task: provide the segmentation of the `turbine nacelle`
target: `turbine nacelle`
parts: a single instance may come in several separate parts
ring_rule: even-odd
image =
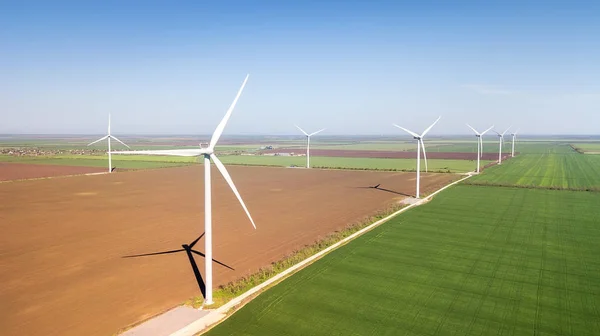
[[[416,198],[419,198],[420,190],[420,153],[422,149],[425,165],[425,171],[428,172],[427,159],[425,145],[423,141],[424,136],[429,132],[436,123],[440,120],[441,116],[436,119],[434,123],[427,128],[420,134],[418,134],[412,131],[400,126],[396,124],[392,124],[393,126],[398,128],[404,131],[413,137],[413,139],[417,140],[417,169],[416,188],[416,192],[415,194]]]
[[[209,147],[202,148],[201,146],[199,153],[201,155],[209,156],[215,153],[213,148],[207,148]]]
[[[494,130],[494,131],[500,138],[504,138],[502,137],[509,131],[512,126],[509,126],[504,132],[500,133],[499,132]]]

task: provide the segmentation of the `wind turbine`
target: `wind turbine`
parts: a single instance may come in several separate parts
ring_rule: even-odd
[[[310,168],[310,158],[309,154],[310,148],[310,137],[325,130],[326,129],[322,129],[320,130],[309,134],[303,130],[303,129],[296,125],[295,125],[307,138],[307,144],[306,155],[307,159],[306,164],[306,168]]]
[[[468,124],[466,125],[475,132],[477,139],[478,137],[477,144],[477,151],[478,149],[477,156],[477,168],[476,172],[479,173],[480,171],[480,159],[482,155],[482,136],[493,128],[495,126],[492,126],[480,133]]]
[[[498,135],[499,139],[499,154],[498,165],[500,165],[502,161],[502,147],[505,133],[511,128],[509,126],[504,132],[500,133],[494,130],[494,132]]]
[[[210,164],[211,159],[230,187],[237,198],[255,230],[256,226],[231,177],[223,164],[214,152],[215,147],[218,141],[247,82],[249,75],[247,75],[224,117],[216,128],[207,147],[200,146],[196,149],[149,150],[112,152],[116,154],[164,155],[191,157],[200,156],[204,156],[205,196],[205,260],[206,288],[205,305],[213,304],[212,285],[212,265],[213,261],[212,254],[212,243],[211,182],[211,171]]]
[[[112,172],[112,168],[111,147],[111,139],[114,139],[128,148],[132,149],[131,148],[120,140],[111,134],[111,117],[109,112],[108,121],[108,130],[107,135],[87,145],[88,146],[92,145],[106,139],[108,139],[108,168],[110,174]]]
[[[436,121],[432,124],[420,135],[400,126],[394,124],[392,125],[403,130],[413,136],[417,141],[417,167],[416,190],[416,197],[418,200],[420,193],[420,152],[422,146],[423,155],[425,160],[426,172],[428,171],[427,164],[426,152],[424,144],[423,138],[439,120],[440,120],[441,116],[436,119]]]
[[[518,128],[515,132],[511,133],[512,139],[512,146],[511,157],[514,157],[515,147],[515,141],[517,133],[519,130]]]

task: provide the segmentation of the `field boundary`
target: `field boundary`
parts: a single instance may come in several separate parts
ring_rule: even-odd
[[[25,181],[44,180],[51,179],[64,178],[82,176],[90,176],[101,175],[110,174],[107,172],[95,172],[93,173],[87,173],[77,174],[65,175],[51,176],[43,177],[39,177],[20,179],[8,180],[0,181],[0,183],[22,182]]]
[[[467,185],[474,186],[494,187],[509,188],[536,189],[543,190],[573,191],[586,192],[600,192],[600,187],[568,187],[554,186],[550,186],[530,185],[532,184],[524,185],[492,182],[480,181],[471,181],[465,184]]]
[[[441,188],[429,195],[379,220],[356,232],[334,244],[296,264],[231,300],[225,304],[215,309],[210,311],[210,313],[175,332],[170,334],[170,336],[193,336],[204,332],[223,321],[258,295],[269,287],[275,285],[296,272],[313,263],[327,254],[377,227],[404,212],[414,207],[427,203],[436,195],[444,190],[465,180],[474,175],[473,173],[467,173],[466,176]]]

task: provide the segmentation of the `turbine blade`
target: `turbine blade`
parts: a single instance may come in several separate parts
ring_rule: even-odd
[[[108,133],[107,133],[110,137],[111,131],[111,115],[109,112],[108,117]]]
[[[231,270],[235,270],[233,268],[215,259],[212,259],[213,261],[214,262]],[[205,254],[202,253],[194,250],[191,250],[192,253],[199,255],[202,257],[205,257]]]
[[[195,156],[199,156],[203,154],[201,149],[173,149],[171,150],[144,150],[122,151],[113,151],[109,153],[114,154],[138,155],[155,155],[176,156],[191,157]]]
[[[441,118],[441,116],[439,116],[432,125],[429,126],[421,135],[421,137],[424,137],[432,128]]]
[[[189,246],[191,248],[193,248],[196,243],[206,234],[204,233],[202,233],[199,237],[194,240]]]
[[[325,129],[325,128],[318,131],[312,133],[307,136],[312,136],[321,132],[325,130]]]
[[[417,134],[409,130],[395,124],[392,125],[398,128],[403,130],[411,135],[416,138],[417,138],[421,137]]]
[[[426,172],[428,172],[428,168],[426,152],[424,143],[422,139],[420,139],[421,145],[424,157],[425,163]]]
[[[216,144],[218,141],[229,119],[246,84],[249,77],[248,73],[229,108],[226,113],[224,117],[218,125],[210,141],[209,148],[214,149]]]
[[[210,158],[211,158],[222,175],[227,182],[245,211],[253,226],[256,230],[256,226],[248,210],[230,176],[222,162],[218,158],[215,154],[210,154]]]
[[[493,130],[493,132],[500,136],[501,134],[495,130]]]
[[[489,131],[493,129],[492,128],[495,126],[493,125],[487,129],[483,132],[480,134],[483,135]]]
[[[507,131],[508,133],[508,130],[513,126],[509,126],[502,134],[503,136]]]
[[[482,135],[479,133],[472,127],[468,124],[465,124],[478,135]]]
[[[158,252],[142,254],[132,255],[124,256],[121,258],[130,258],[139,257],[156,255],[169,254],[185,251],[184,249],[179,249],[177,250],[173,250]]]
[[[305,136],[309,136],[310,135],[303,130],[303,129],[296,125],[294,126],[297,127]]]
[[[108,136],[105,136],[99,139],[88,144],[87,146],[89,146],[99,142],[108,138],[110,136],[106,135]]]
[[[109,135],[109,137],[117,141],[126,147],[132,149],[129,146],[114,136],[113,135]]]

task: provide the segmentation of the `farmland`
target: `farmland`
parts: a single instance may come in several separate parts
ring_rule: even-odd
[[[417,152],[404,151],[362,150],[320,149],[311,149],[310,153],[311,157],[342,157],[365,158],[385,158],[408,159],[413,159],[417,157]],[[476,158],[476,153],[460,152],[443,152],[429,151],[426,156],[430,159],[465,160],[470,160]],[[298,154],[304,152],[291,148],[284,148],[280,149],[276,149],[261,151],[262,154],[268,153],[272,154],[283,153]],[[496,153],[482,153],[482,160],[491,160],[498,157]],[[423,155],[421,152],[421,156],[423,159]],[[507,153],[502,154],[507,155]]]
[[[91,167],[69,166],[59,165],[33,165],[17,163],[12,163],[0,162],[0,181],[10,181],[23,179],[42,178],[74,175],[95,173],[106,172],[106,169],[103,169]]]
[[[357,143],[341,144],[333,145],[325,143],[326,144],[319,144],[311,146],[312,148],[317,149],[326,149],[349,150],[379,150],[402,151],[416,151],[416,144],[412,142],[405,142],[391,141],[389,142],[369,142]],[[296,146],[301,148],[305,147],[305,144],[301,144],[303,145]]]
[[[417,168],[414,159],[361,158],[333,157],[323,156],[325,157],[311,157],[311,167],[332,168],[363,169],[384,170],[413,171]],[[0,155],[0,162],[8,162],[34,164],[100,167],[107,167],[107,155],[74,155],[36,156],[29,157],[25,156],[16,156]],[[122,169],[138,169],[172,167],[193,164],[198,162],[197,158],[189,157],[155,156],[143,155],[128,156],[119,155],[113,155],[113,166]],[[305,166],[307,158],[300,156],[292,156],[286,157],[280,156],[242,155],[222,155],[221,159],[224,163],[242,165],[283,166],[281,167],[296,166]],[[429,159],[428,164],[431,172],[465,172],[474,170],[474,160],[463,160]],[[489,164],[491,160],[483,160],[482,165]]]
[[[51,165],[89,167],[107,167],[109,158],[105,155],[100,156],[96,155],[76,156],[58,155],[60,156],[32,157],[0,156],[0,162],[20,163],[32,165]],[[154,168],[175,167],[184,165],[188,165],[194,162],[194,158],[162,157],[142,156],[144,157],[118,156],[113,156],[112,165],[120,169],[143,169]]]
[[[370,158],[323,157],[315,157],[310,158],[312,167],[333,168],[360,169],[392,170],[407,171],[416,170],[416,159],[392,159]],[[292,166],[290,165],[302,166],[306,166],[306,157],[278,156],[221,156],[221,160],[225,163],[231,164],[254,165],[279,166]],[[475,164],[473,161],[465,160],[444,160],[428,159],[429,171],[436,172],[465,172],[474,170]],[[482,161],[483,165],[492,161]],[[424,160],[421,164],[424,166]]]
[[[3,233],[0,237],[0,284],[0,323],[3,335],[109,335],[124,327],[182,303],[199,292],[189,261],[182,254],[137,258],[123,258],[124,256],[176,249],[198,237],[203,229],[202,166],[193,166],[54,179],[22,181],[0,184],[0,228]],[[380,210],[394,205],[414,192],[414,174],[384,172],[292,169],[230,166],[229,170],[256,221],[258,229],[254,231],[234,196],[214,169],[213,191],[214,258],[234,268],[234,271],[215,265],[215,287],[255,271],[330,233],[361,221]],[[429,192],[457,178],[454,174],[423,174],[422,188]],[[202,268],[203,259],[198,257],[195,262]],[[381,189],[368,188],[381,182]],[[195,248],[204,251],[202,241]]]
[[[406,171],[414,171],[416,167],[414,157],[416,157],[414,142],[395,139],[379,140],[363,139],[342,138],[318,139],[312,142],[311,167],[326,168]],[[86,144],[94,138],[88,137],[34,139],[20,138],[0,141],[0,148],[21,148],[28,150],[39,148],[43,151],[42,155],[17,156],[9,155],[0,155],[0,161],[20,163],[93,167],[107,167],[107,156],[104,152],[104,146],[101,142],[88,148]],[[302,137],[264,138],[257,137],[237,140],[230,139],[216,148],[223,161],[229,164],[275,166],[305,166],[305,158],[301,156],[277,157],[258,155],[264,153],[295,152],[295,154],[304,154],[306,144]],[[474,160],[476,148],[473,141],[465,139],[445,140],[435,139],[427,143],[430,171],[461,173],[475,170]],[[198,163],[196,158],[183,157],[138,155],[134,156],[113,155],[113,165],[119,169],[139,169],[173,167]],[[204,140],[190,137],[176,137],[156,138],[148,137],[136,138],[124,138],[134,150],[184,148],[191,148]],[[497,147],[495,140],[485,144],[482,165],[486,165],[496,160]],[[525,144],[519,144],[518,150],[532,150],[529,148],[539,148],[539,144]],[[273,146],[271,150],[259,150],[266,145]],[[510,145],[506,144],[504,151],[508,152]],[[84,151],[75,154],[68,151]],[[43,154],[49,151],[56,151],[51,154]]]
[[[600,252],[594,244],[600,234],[595,225],[600,220],[599,199],[600,191],[600,156],[579,154],[565,142],[519,142],[516,156],[438,195],[431,202],[407,212],[337,250],[265,292],[213,330],[209,334],[318,334],[324,330],[339,334],[405,334],[409,335],[530,334],[592,335],[599,332],[600,268],[593,256]],[[173,168],[0,184],[0,196],[9,201],[0,206],[10,238],[0,239],[3,263],[9,271],[1,274],[0,300],[6,303],[1,321],[8,335],[27,333],[105,335],[200,295],[188,261],[175,255],[124,259],[128,255],[169,250],[196,239],[202,232],[202,171],[195,158],[113,155],[113,165],[122,170],[182,166]],[[215,287],[252,273],[329,234],[356,223],[414,193],[414,174],[370,171],[288,169],[238,166],[305,166],[305,156],[227,155],[219,156],[229,168],[260,229],[254,231],[219,175],[214,185],[215,257],[235,269],[215,268]],[[367,157],[376,152],[413,156],[409,142],[317,142],[310,161],[312,167],[378,170],[415,170],[415,159]],[[475,169],[475,161],[467,158],[476,148],[470,141],[438,141],[429,146],[429,172],[466,172]],[[80,167],[105,170],[107,155],[62,153],[46,156],[0,156],[5,165]],[[426,194],[458,177],[452,174],[422,174],[422,185]],[[260,153],[256,144],[230,143],[222,151]],[[282,141],[283,147],[303,152],[302,141]],[[495,159],[497,145],[485,143],[485,158]],[[157,149],[169,148],[168,143],[150,142],[138,148]],[[435,155],[462,156],[464,160],[438,159]],[[353,157],[335,157],[331,152],[343,152]],[[103,293],[87,301],[86,293]],[[368,188],[381,182],[381,189]]]
[[[589,189],[600,190],[600,156],[578,154],[574,151],[568,152],[562,152],[567,147],[552,147],[545,154],[529,154],[516,157],[508,163],[498,166],[494,166],[487,169],[484,174],[472,178],[467,183],[487,185],[508,185],[528,187],[540,187],[566,189]]]
[[[571,145],[575,148],[576,148],[586,154],[600,154],[600,143],[575,143]]]
[[[515,149],[516,152],[524,154],[537,153],[544,153],[548,150],[549,146],[558,146],[564,151],[572,151],[566,143],[551,141],[540,142],[528,141],[523,141],[517,138]],[[428,151],[430,152],[435,152],[435,151],[451,153],[455,152],[472,153],[477,152],[477,147],[474,139],[467,142],[457,142],[453,141],[443,142],[430,141],[428,147],[434,147]],[[498,140],[496,139],[484,141],[483,153],[498,153]],[[503,147],[503,153],[510,153],[512,145],[509,137],[505,137],[505,141]]]
[[[600,232],[596,224],[600,221],[600,193],[473,186],[456,186],[438,196],[426,205],[413,209],[338,249],[262,294],[208,333],[212,335],[400,334],[407,335],[596,335],[600,333],[600,265],[598,261]]]

